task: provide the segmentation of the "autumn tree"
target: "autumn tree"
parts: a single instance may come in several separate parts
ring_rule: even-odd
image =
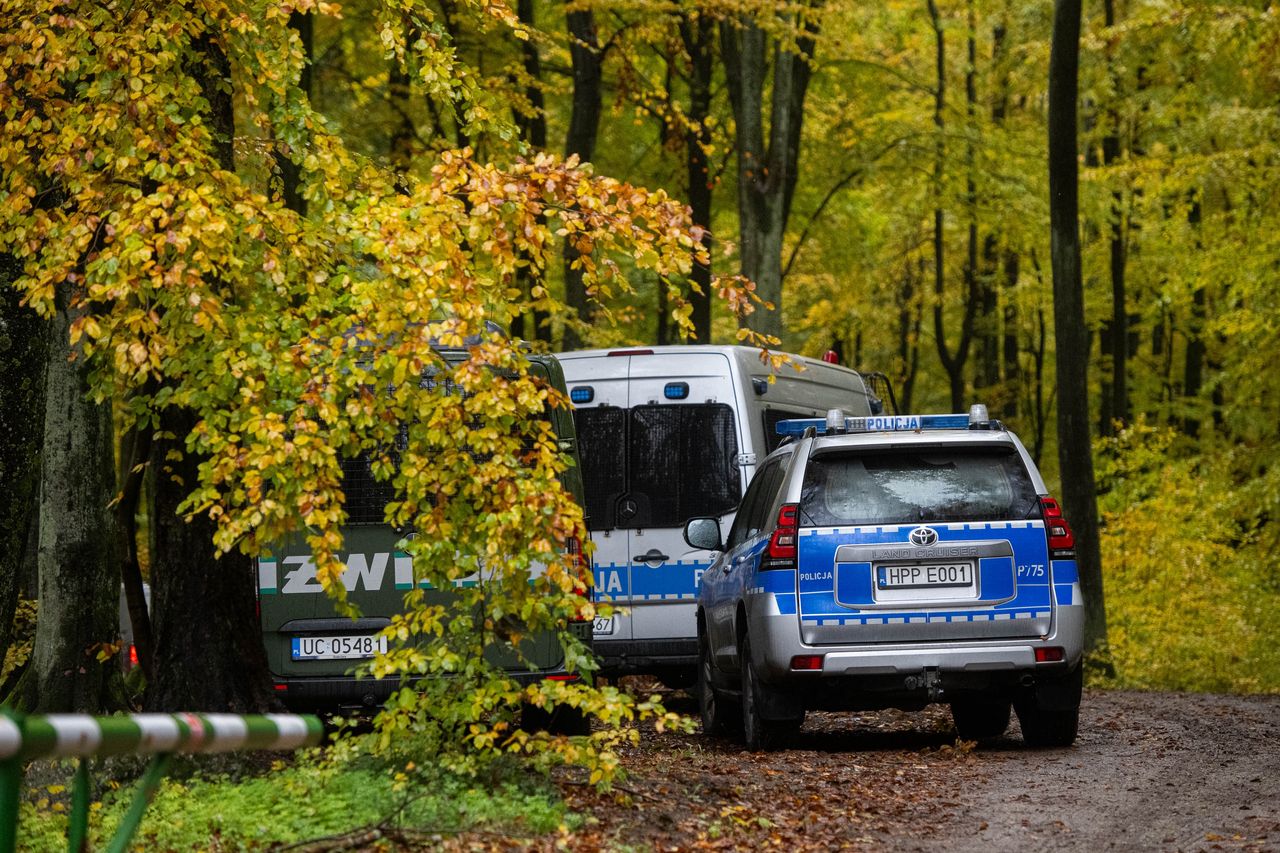
[[[180,572],[173,562],[156,590],[157,680],[180,663],[165,647],[187,649],[173,696],[188,692],[201,667],[226,690],[221,708],[253,705],[252,672],[238,680],[210,656],[234,659],[243,646],[222,634],[251,599],[235,591],[251,558],[291,531],[305,529],[320,580],[345,612],[342,587],[343,459],[365,454],[396,491],[386,521],[420,534],[406,545],[418,579],[446,589],[477,573],[483,583],[460,586],[448,606],[412,595],[389,634],[404,645],[374,665],[379,672],[429,677],[422,692],[399,696],[380,720],[387,749],[414,732],[457,754],[554,750],[608,778],[621,721],[662,709],[590,685],[542,682],[523,689],[481,655],[462,652],[500,642],[515,655],[528,632],[555,631],[571,669],[586,673],[595,664],[568,624],[593,612],[569,544],[586,538],[581,512],[556,477],[566,463],[541,413],[568,401],[531,377],[521,344],[491,331],[518,314],[541,311],[562,324],[573,311],[541,288],[524,297],[514,283],[522,266],[544,275],[562,230],[575,234],[586,291],[604,300],[632,288],[619,262],[674,281],[688,274],[696,241],[685,207],[663,194],[613,180],[544,154],[493,165],[476,160],[473,150],[444,151],[409,173],[357,155],[324,125],[298,90],[304,51],[286,8],[227,2],[204,11],[142,3],[118,10],[48,1],[3,46],[5,107],[27,130],[0,143],[0,163],[16,202],[4,208],[0,245],[23,265],[16,284],[34,308],[51,315],[69,277],[78,285],[66,339],[82,348],[97,396],[125,400],[132,422],[156,425],[155,477],[183,486],[182,500],[157,502],[157,535],[175,551],[212,541],[221,557]],[[504,5],[458,5],[447,27],[425,3],[378,18],[388,55],[411,64],[425,93],[447,105],[467,139],[510,132],[510,118],[454,48],[449,31],[502,35],[519,23]],[[606,727],[580,745],[513,730],[513,713],[522,705],[572,704],[600,718]],[[259,140],[287,140],[307,216],[272,190],[277,147]],[[50,216],[32,201],[56,174],[67,201]],[[469,347],[470,359],[451,368],[434,353],[436,345]],[[443,370],[462,394],[437,394],[424,378]],[[404,13],[429,37],[405,43]],[[730,281],[723,289],[738,310],[749,301]],[[337,10],[321,3],[304,11],[330,17]],[[231,80],[243,121],[228,108]],[[199,614],[187,603],[217,595]],[[186,618],[187,638],[176,638],[177,620]]]

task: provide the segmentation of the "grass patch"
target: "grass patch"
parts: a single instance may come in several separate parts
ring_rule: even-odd
[[[239,779],[223,773],[164,781],[133,840],[134,849],[153,851],[189,851],[194,850],[247,851],[338,835],[366,826],[445,834],[481,829],[523,838],[554,832],[563,826],[576,827],[579,819],[568,812],[556,789],[546,777],[512,762],[473,779],[407,763],[397,767],[363,756],[337,761],[310,751],[291,766],[278,761],[267,772]],[[20,813],[19,848],[39,853],[66,850],[68,785],[72,767],[66,765],[66,781],[29,791]],[[134,797],[133,784],[110,785],[91,807],[90,847],[97,850],[110,840]]]

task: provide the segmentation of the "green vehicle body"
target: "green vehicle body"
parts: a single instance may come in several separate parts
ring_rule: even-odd
[[[358,606],[361,616],[354,619],[335,614],[333,603],[319,585],[304,534],[295,532],[258,558],[258,597],[263,638],[277,696],[292,710],[374,708],[401,685],[397,678],[356,677],[355,669],[373,655],[363,652],[374,643],[373,636],[389,624],[392,616],[404,610],[404,593],[413,587],[412,560],[396,547],[405,535],[383,522],[380,508],[388,497],[384,486],[381,495],[347,495],[350,521],[343,529],[345,577],[349,600]],[[486,654],[491,662],[506,669],[520,684],[565,674],[561,644],[552,632],[533,634],[522,646],[523,661],[508,649],[505,654],[494,647]],[[560,477],[564,486],[581,505],[584,493],[576,448],[576,435],[571,411],[558,408],[547,413],[563,450],[573,461]],[[369,638],[344,641],[358,648],[349,652],[361,656],[344,659],[294,659],[295,639],[303,653],[314,651],[316,638]],[[530,372],[564,393],[564,377],[559,362],[549,355],[529,355]],[[590,646],[592,634],[590,622],[571,622],[572,632]],[[447,361],[458,362],[468,357],[466,351],[441,351]],[[352,501],[366,500],[364,512],[352,512]],[[446,596],[448,591],[428,591],[428,595]]]

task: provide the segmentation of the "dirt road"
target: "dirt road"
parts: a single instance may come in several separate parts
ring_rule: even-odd
[[[754,849],[1029,850],[1280,850],[1280,698],[1088,691],[1085,698],[1080,739],[1073,749],[1032,751],[1023,747],[1015,719],[1005,737],[976,748],[957,742],[945,707],[919,713],[813,714],[785,752],[751,754],[734,744],[693,735],[654,734],[624,758],[630,775],[615,796],[602,798],[567,784],[576,811],[592,815],[587,826],[560,842],[579,849]]]

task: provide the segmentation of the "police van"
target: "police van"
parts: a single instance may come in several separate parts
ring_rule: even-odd
[[[259,611],[268,662],[277,696],[291,709],[375,708],[400,686],[397,678],[356,678],[354,667],[387,650],[386,638],[377,636],[404,607],[404,594],[414,587],[413,560],[399,547],[407,534],[384,523],[384,508],[394,495],[391,483],[374,478],[367,457],[343,460],[343,488],[348,519],[344,526],[345,568],[341,579],[350,601],[358,606],[362,615],[355,619],[339,616],[319,583],[304,531],[287,537],[257,559]],[[568,678],[559,642],[552,633],[532,635],[521,649],[528,663],[490,649],[493,662],[504,666],[520,684],[543,678]],[[560,477],[566,489],[580,502],[583,497],[580,469],[577,465],[573,416],[562,408],[545,412],[558,438],[561,451],[575,460]],[[529,354],[529,373],[564,393],[563,371],[552,356]],[[462,393],[444,376],[427,375],[422,381],[443,393]],[[438,349],[448,364],[457,364],[470,356],[467,350]],[[570,629],[590,644],[590,621],[570,623]],[[551,725],[571,731],[583,722],[566,720],[563,726]],[[474,584],[481,580],[472,576],[461,583]],[[436,590],[430,596],[445,596],[448,592]],[[570,716],[573,709],[557,709]]]
[[[807,710],[918,709],[930,703],[948,703],[960,737],[972,740],[1000,736],[1016,710],[1025,742],[1034,746],[1069,746],[1078,734],[1084,615],[1070,527],[1019,439],[976,406],[968,415],[853,417],[835,411],[826,419],[784,421],[777,430],[794,438],[763,461],[730,527],[713,517],[690,520],[684,531],[690,547],[719,552],[702,581],[696,616],[700,655],[699,696],[705,732],[740,728],[750,749],[765,748],[802,723]]]
[[[691,686],[696,670],[695,600],[700,580],[714,556],[706,549],[688,547],[680,534],[685,520],[694,516],[719,516],[727,526],[759,462],[780,442],[773,426],[783,419],[815,416],[837,406],[856,414],[871,415],[882,406],[858,372],[838,365],[793,355],[790,363],[777,368],[761,359],[760,349],[736,346],[687,345],[559,353],[574,411],[586,496],[587,523],[594,543],[593,563],[596,599],[619,608],[612,616],[595,619],[595,649],[605,674],[644,672],[656,674],[672,687]]]

